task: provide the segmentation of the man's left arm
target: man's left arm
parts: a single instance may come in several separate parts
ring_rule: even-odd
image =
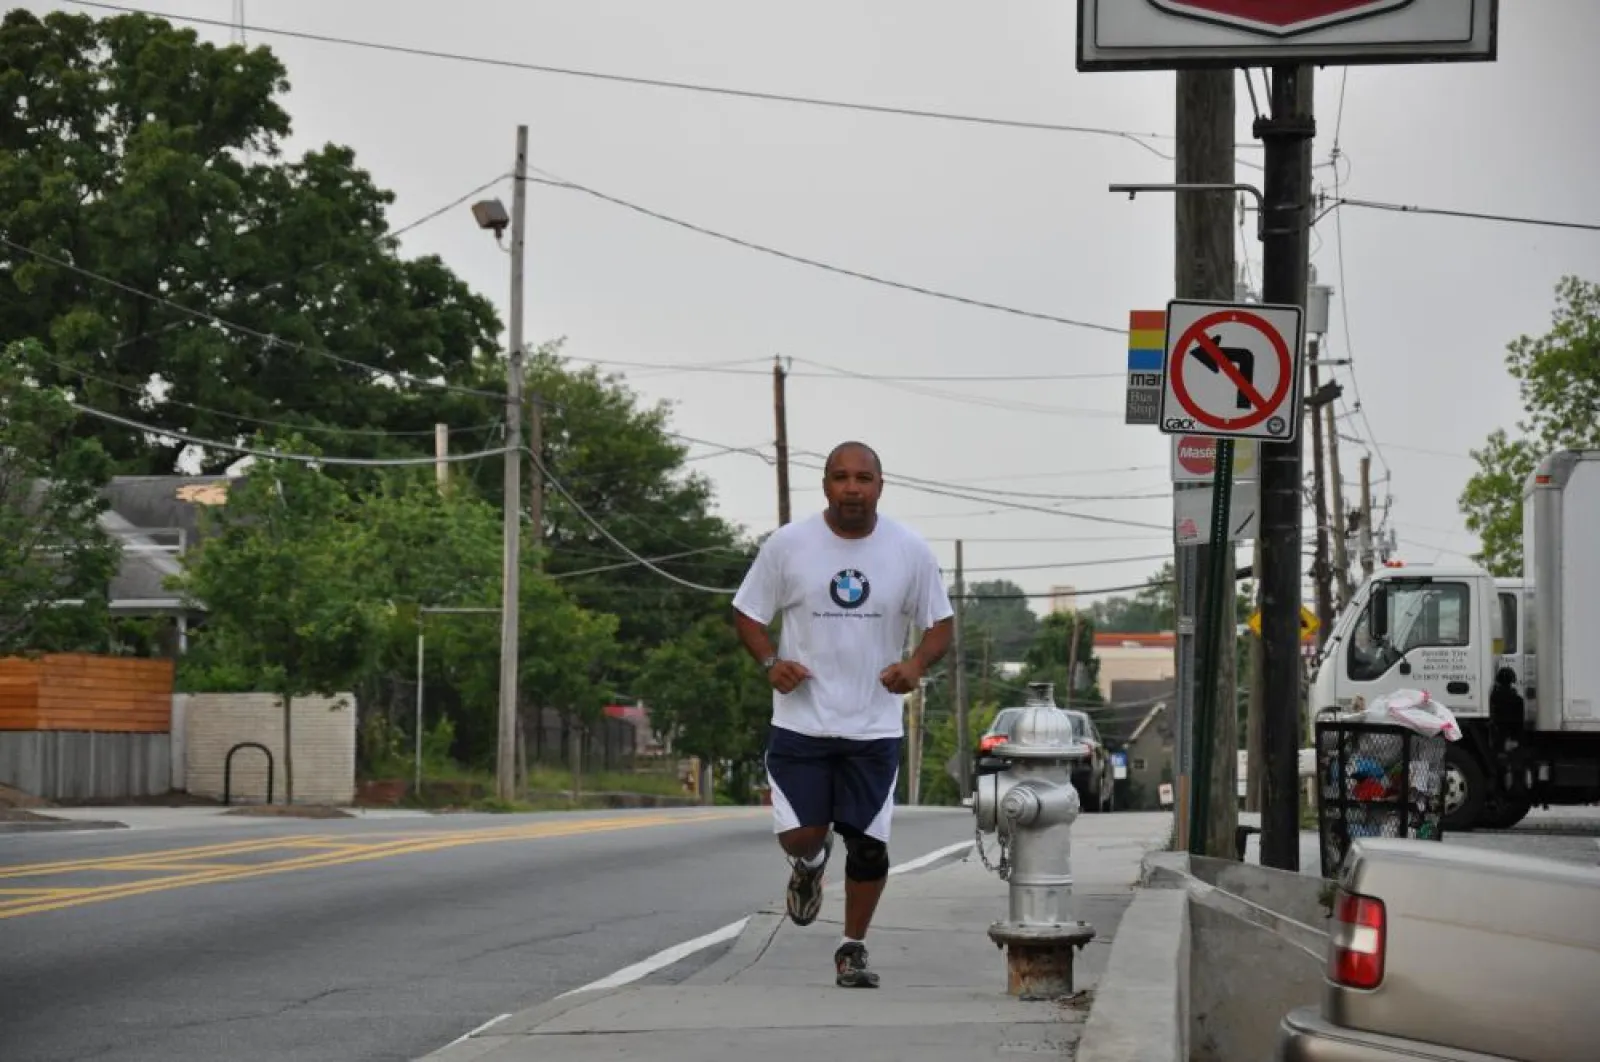
[[[944,587],[937,559],[929,548],[924,545],[921,567],[914,585],[917,589],[912,602],[912,619],[923,633],[918,645],[908,659],[885,670],[880,678],[886,688],[895,693],[907,693],[916,688],[922,677],[946,654],[953,639],[954,629],[954,612]]]

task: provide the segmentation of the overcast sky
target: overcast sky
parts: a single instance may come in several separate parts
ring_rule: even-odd
[[[1161,308],[1173,292],[1171,199],[1108,195],[1108,182],[1172,180],[1173,73],[1081,74],[1074,70],[1075,5],[1064,0],[884,0],[778,5],[729,0],[248,0],[249,42],[270,45],[289,67],[292,155],[332,140],[354,146],[362,163],[399,196],[391,220],[403,225],[511,168],[516,124],[530,125],[532,166],[657,211],[809,258],[963,296],[1122,329],[1132,308]],[[818,452],[849,436],[878,447],[889,471],[957,485],[1049,495],[1025,503],[1165,527],[1170,519],[1168,440],[1154,428],[1122,425],[1125,337],[936,300],[755,253],[572,192],[534,185],[529,194],[528,343],[565,337],[571,358],[663,366],[625,370],[642,396],[675,402],[674,430],[701,440],[696,456],[730,445],[772,452],[771,357],[793,357],[789,404],[791,449]],[[1353,504],[1359,455],[1372,452],[1376,495],[1391,498],[1404,558],[1456,561],[1476,543],[1464,532],[1455,499],[1473,467],[1466,451],[1519,415],[1516,388],[1502,368],[1506,341],[1546,329],[1561,274],[1600,278],[1600,234],[1349,209],[1317,225],[1313,265],[1337,289],[1325,356],[1344,359],[1345,411],[1344,477]],[[1503,4],[1498,63],[1319,70],[1317,181],[1333,194],[1335,141],[1341,194],[1370,200],[1596,222],[1599,7],[1594,0]],[[1170,549],[1169,533],[895,489],[883,509],[916,525],[949,565],[959,536],[974,578],[1004,576],[1035,592],[1063,582],[1088,589],[1140,582]],[[884,105],[1123,130],[1143,139],[961,124],[643,87],[286,39],[263,30],[282,28],[508,60]],[[505,309],[509,262],[461,207],[406,237],[407,253],[436,253]],[[728,452],[693,462],[715,481],[722,512],[755,532],[776,523],[773,468],[755,455]],[[230,19],[233,0],[146,0],[145,11]],[[794,469],[796,515],[820,506],[819,472]],[[1259,285],[1260,256],[1251,221],[1240,241]],[[1249,144],[1250,106],[1240,82],[1239,141]],[[839,367],[894,380],[851,379]],[[73,4],[29,2],[37,12]]]

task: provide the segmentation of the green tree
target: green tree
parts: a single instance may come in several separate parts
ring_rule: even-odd
[[[1144,587],[1132,596],[1117,596],[1092,603],[1086,610],[1100,630],[1127,633],[1153,633],[1174,630],[1176,613],[1176,591],[1173,563],[1168,561],[1149,579]]]
[[[1558,282],[1551,330],[1540,337],[1521,336],[1509,344],[1506,363],[1511,376],[1517,380],[1526,418],[1517,424],[1518,437],[1497,428],[1473,455],[1479,466],[1458,499],[1469,530],[1480,536],[1481,548],[1475,559],[1496,575],[1509,576],[1522,572],[1522,495],[1524,482],[1542,456],[1559,449],[1600,447],[1600,309],[1600,285],[1570,275]]]
[[[341,454],[423,453],[434,422],[472,425],[493,419],[493,400],[437,388],[388,384],[399,373],[471,388],[480,383],[500,327],[489,303],[475,295],[436,258],[400,259],[385,215],[393,197],[357,166],[350,149],[332,144],[287,161],[280,148],[290,131],[284,67],[268,49],[202,44],[195,33],[143,14],[100,18],[16,9],[0,26],[0,236],[0,335],[36,337],[51,347],[42,382],[69,385],[91,406],[161,427],[234,442],[251,433],[246,417],[316,426],[417,433],[415,438],[374,433],[341,435]],[[173,472],[180,451],[125,428],[84,418],[77,434],[98,439],[123,473]],[[204,467],[213,472],[234,460],[231,455],[207,454]]]
[[[991,662],[1018,661],[1033,643],[1039,627],[1039,619],[1029,607],[1022,588],[1009,580],[976,581],[967,588],[972,597],[963,610],[966,640],[980,653],[986,642]]]
[[[636,565],[582,513],[604,526],[629,549],[686,581],[725,590],[737,587],[754,553],[729,524],[712,513],[713,493],[709,479],[688,470],[687,446],[670,435],[666,405],[640,408],[636,395],[617,377],[566,367],[558,358],[559,344],[542,351],[530,364],[530,390],[545,403],[543,463],[566,492],[547,484],[545,503],[547,570],[560,578],[583,607],[619,616],[618,639],[632,659],[642,660],[650,649],[674,639],[708,615],[726,615],[728,597],[679,585]]]
[[[107,508],[100,492],[110,474],[109,459],[96,441],[72,438],[76,415],[67,396],[56,388],[36,386],[40,348],[35,344],[13,343],[0,354],[0,657],[21,652],[82,649],[104,644],[108,622],[108,592],[122,555],[117,541],[100,526],[99,515]],[[81,605],[60,605],[65,601],[82,601]]]
[[[293,803],[292,707],[294,698],[314,694],[331,695],[349,690],[370,668],[380,627],[375,604],[362,592],[361,577],[368,557],[381,548],[350,522],[354,506],[338,481],[297,461],[260,463],[230,489],[227,504],[206,514],[207,538],[186,554],[178,589],[206,613],[194,665],[245,686],[277,694],[283,706],[285,803]],[[310,446],[296,437],[282,445],[306,453]]]
[[[956,718],[950,711],[931,718],[926,728],[920,796],[924,804],[959,806],[962,798],[958,785],[948,768],[958,751]],[[979,700],[970,703],[967,720],[969,756],[975,754],[981,736],[993,722],[1000,709],[1000,702]]]
[[[1056,612],[1044,617],[1034,643],[1026,653],[1024,682],[1050,682],[1054,684],[1056,703],[1062,707],[1083,707],[1100,705],[1104,701],[1098,690],[1099,661],[1094,652],[1095,623],[1091,615],[1080,611],[1075,618],[1071,613]],[[1076,685],[1069,681],[1069,667],[1073,659],[1074,638],[1079,675]]]
[[[679,638],[661,645],[648,655],[637,681],[658,732],[670,738],[673,748],[711,763],[732,763],[736,801],[748,800],[752,773],[759,764],[766,744],[772,704],[772,689],[739,643],[730,618],[724,613],[705,616]]]

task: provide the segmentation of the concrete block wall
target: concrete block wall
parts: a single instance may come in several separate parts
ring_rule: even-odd
[[[48,800],[114,800],[163,794],[168,791],[170,772],[170,741],[167,733],[106,733],[75,731],[34,731],[0,731],[0,782]]]
[[[181,710],[184,775],[188,793],[217,798],[223,796],[225,759],[229,748],[240,742],[258,742],[271,750],[274,762],[273,801],[281,804],[284,795],[283,712],[279,698],[272,694],[188,694]],[[351,693],[333,696],[294,698],[292,726],[296,804],[348,805],[355,797],[356,703]],[[242,749],[233,757],[232,798],[234,803],[260,803],[266,798],[267,760],[257,749]]]

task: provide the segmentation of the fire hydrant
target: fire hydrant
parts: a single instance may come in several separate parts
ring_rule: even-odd
[[[1074,953],[1095,936],[1093,926],[1072,917],[1071,829],[1081,810],[1080,799],[1070,779],[1072,763],[1090,755],[1089,749],[1075,739],[1071,718],[1055,705],[1050,683],[1030,684],[1027,706],[1007,739],[987,753],[1006,762],[1000,770],[979,775],[973,802],[977,823],[977,848],[985,866],[1009,884],[1009,917],[988,927],[989,938],[1007,951],[1008,993],[1023,999],[1052,999],[1072,995]],[[999,863],[991,865],[984,847],[984,833],[999,835]]]

